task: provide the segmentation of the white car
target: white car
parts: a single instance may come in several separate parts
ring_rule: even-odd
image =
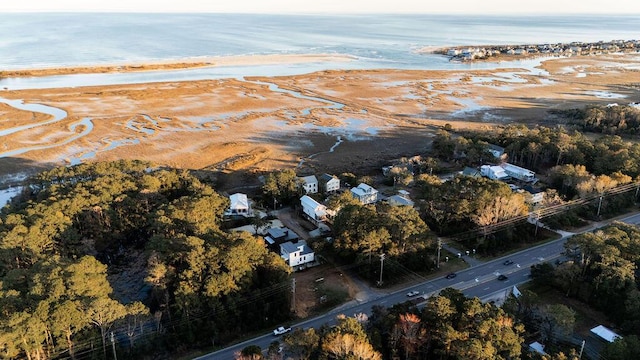
[[[408,298],[409,297],[412,297],[417,295],[421,292],[417,291],[411,291],[406,294]]]
[[[291,331],[291,327],[286,328],[281,326],[274,330],[273,331],[273,335],[276,336],[282,335],[286,333]]]

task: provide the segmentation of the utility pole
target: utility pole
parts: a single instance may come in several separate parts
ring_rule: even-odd
[[[294,277],[292,280],[292,311],[295,311],[295,301],[296,285],[296,281]]]
[[[112,346],[113,356],[115,360],[117,360],[117,356],[116,352],[115,343],[114,333],[112,331],[110,334],[110,338]]]
[[[439,270],[440,266],[440,257],[442,242],[440,238],[438,236],[437,243],[437,267]]]
[[[599,201],[597,213],[597,216],[598,218],[600,213],[602,201],[603,197],[603,194],[600,194],[599,199]]]
[[[378,283],[378,286],[382,286],[383,282],[383,265],[385,257],[385,255],[383,252],[380,256],[381,267],[380,274],[380,279]]]
[[[581,357],[583,353],[584,348],[586,340],[583,340],[582,343],[579,355],[579,358],[577,359],[581,359]]]

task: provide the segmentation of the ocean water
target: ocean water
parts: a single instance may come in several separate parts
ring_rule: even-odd
[[[419,48],[435,46],[546,43],[593,41],[638,38],[639,16],[516,16],[410,15],[331,15],[182,14],[103,13],[0,13],[0,69],[7,70],[171,60],[216,56],[267,54],[344,54],[354,56],[357,61],[334,63],[330,62],[301,64],[233,67],[165,73],[138,75],[121,80],[116,76],[41,79],[38,86],[51,87],[74,78],[75,86],[108,83],[181,80],[259,75],[287,75],[327,69],[348,68],[445,69],[483,67],[488,65],[450,63],[446,57],[418,53]],[[15,89],[33,86],[23,80],[1,79],[0,86]]]

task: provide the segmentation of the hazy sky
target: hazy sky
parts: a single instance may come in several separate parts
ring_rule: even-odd
[[[640,14],[640,0],[539,0],[533,1],[511,0],[338,0],[184,0],[5,0],[0,0],[0,12],[25,11],[125,11],[148,12],[218,12],[265,13],[436,13],[469,13],[482,14],[486,13],[497,14],[513,13],[522,14],[533,13],[540,14],[601,13]]]

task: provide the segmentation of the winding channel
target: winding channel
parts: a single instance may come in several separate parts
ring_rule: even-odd
[[[4,137],[18,132],[52,124],[66,119],[68,115],[66,111],[62,109],[42,104],[28,104],[21,100],[11,100],[0,97],[0,102],[19,110],[45,114],[51,116],[51,119],[35,123],[8,128],[0,131],[0,141]],[[68,144],[92,132],[94,127],[92,118],[86,117],[69,125],[69,130],[74,132],[81,126],[83,131],[78,132],[64,140],[53,143],[23,147],[11,150],[0,152],[0,158],[9,157],[23,154],[31,151],[48,149]],[[270,91],[289,95],[295,98],[324,103],[325,105],[308,107],[300,110],[300,115],[307,116],[315,109],[327,109],[342,110],[346,104],[319,97],[304,95],[299,91],[284,89],[273,83],[261,81],[249,81],[240,76],[239,80],[268,87]],[[64,154],[70,165],[75,165],[96,156],[97,152],[105,152],[120,146],[139,144],[142,139],[134,139],[130,138],[117,140],[108,138],[104,138],[100,141],[107,144],[100,149],[80,151],[78,155]],[[127,121],[125,127],[146,137],[154,134],[158,128],[158,121],[145,114],[137,114]],[[183,129],[163,129],[171,131],[215,131],[217,128],[199,126],[195,128]],[[341,135],[336,135],[336,142],[327,152],[333,152],[344,140]],[[309,155],[306,159],[310,159],[323,152]],[[306,160],[301,159],[300,165]],[[142,116],[141,122],[137,116]],[[166,121],[164,118],[159,121]]]

